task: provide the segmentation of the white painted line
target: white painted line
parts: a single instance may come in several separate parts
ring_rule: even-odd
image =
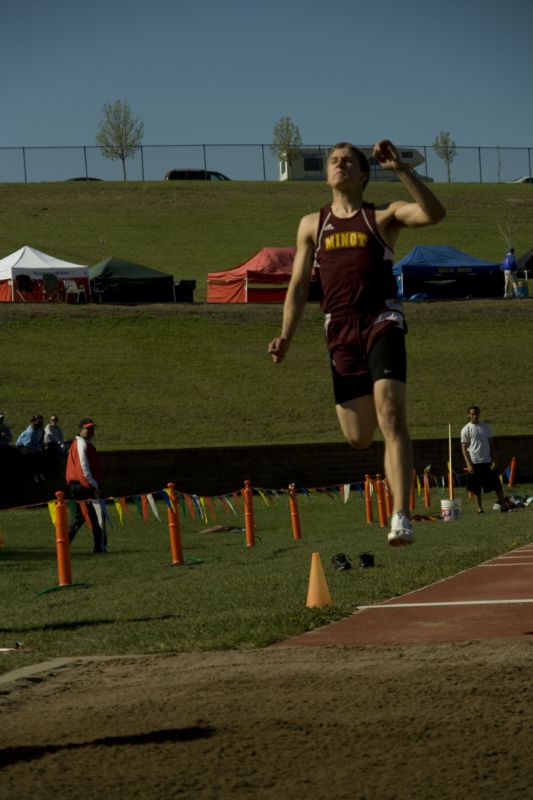
[[[491,562],[478,565],[481,567],[505,567],[510,568],[508,567],[527,566],[533,566],[533,561],[527,561],[529,562],[524,562],[508,563],[510,562],[502,563],[495,563]]]
[[[502,555],[495,558],[494,560],[505,559],[520,559],[531,558],[533,554],[533,551],[529,551],[522,554],[522,553]]]
[[[428,607],[442,607],[465,606],[490,605],[532,604],[533,604],[533,598],[525,598],[523,599],[480,600],[466,601],[430,602],[426,603],[404,603],[372,605],[368,606],[358,606],[357,610],[384,609],[421,608]]]

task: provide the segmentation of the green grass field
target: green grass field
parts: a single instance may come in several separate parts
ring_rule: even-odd
[[[182,520],[185,555],[201,559],[186,567],[171,568],[166,524],[133,517],[110,531],[110,554],[99,559],[91,555],[88,532],[82,529],[72,549],[74,582],[87,582],[88,588],[40,593],[56,584],[54,533],[47,510],[0,512],[3,623],[0,629],[0,647],[19,641],[32,651],[2,658],[2,670],[60,655],[165,651],[261,646],[347,614],[359,603],[371,603],[421,586],[531,540],[531,509],[478,519],[464,497],[464,519],[452,524],[417,523],[418,545],[395,552],[387,547],[383,530],[364,522],[362,500],[356,496],[346,505],[319,495],[300,502],[304,541],[293,543],[285,497],[268,509],[256,500],[258,547],[246,549],[241,533],[205,534],[199,521]],[[280,327],[280,306],[213,306],[198,302],[184,305],[140,307],[0,306],[0,351],[2,359],[0,406],[16,435],[34,412],[58,413],[67,436],[73,436],[78,419],[88,414],[97,419],[99,449],[339,441],[322,333],[322,314],[311,305],[285,364],[274,368],[265,349]],[[243,262],[263,246],[292,245],[299,217],[328,200],[324,187],[306,184],[160,184],[52,184],[0,187],[0,256],[27,244],[59,257],[90,264],[110,255],[131,259],[198,282],[197,300],[204,300],[206,273]],[[469,403],[478,403],[496,435],[531,434],[533,426],[531,362],[533,302],[501,300],[409,304],[409,420],[414,438],[446,437],[449,421],[457,437]],[[531,246],[533,194],[529,186],[436,185],[435,189],[449,210],[447,220],[438,227],[404,233],[399,257],[417,243],[446,243],[498,261],[505,249],[496,229],[510,214],[516,222],[516,246],[519,253]],[[334,603],[332,611],[308,611],[305,602],[311,551],[321,552]],[[330,556],[341,550],[355,560],[364,549],[375,552],[377,568],[336,574],[329,565]],[[399,186],[372,186],[368,198],[379,202],[398,195]]]
[[[317,306],[310,307],[285,363],[274,367],[267,353],[267,343],[278,333],[281,311],[280,306],[254,307],[194,305],[131,308],[23,306],[2,306],[0,328],[3,366],[0,405],[15,434],[24,429],[32,412],[57,413],[67,435],[74,436],[79,418],[88,414],[98,421],[98,446],[103,449],[153,448],[218,445],[340,441],[322,332],[323,318]],[[456,437],[466,418],[466,407],[473,402],[481,406],[483,416],[491,421],[496,435],[530,434],[533,428],[532,377],[529,365],[533,335],[533,303],[528,299],[412,304],[407,306],[409,370],[409,422],[414,438],[447,438],[449,421]]]
[[[73,436],[79,417],[90,413],[100,422],[99,446],[104,449],[339,440],[322,337],[322,314],[311,304],[286,364],[273,368],[265,349],[280,327],[280,306],[221,306],[198,303],[147,307],[0,306],[0,326],[3,382],[0,405],[16,435],[26,426],[31,413],[58,414],[68,436]],[[205,299],[206,273],[245,261],[263,245],[292,245],[299,217],[327,201],[327,188],[319,184],[229,182],[219,185],[162,181],[157,183],[80,183],[5,185],[0,188],[0,256],[28,244],[59,257],[90,264],[113,254],[172,272],[177,278],[198,280],[197,301]],[[531,382],[526,359],[533,343],[533,304],[526,301],[485,301],[408,304],[410,376],[410,423],[413,437],[446,437],[448,421],[459,429],[466,405],[476,401],[499,435],[532,432]],[[497,227],[513,218],[518,253],[531,246],[533,191],[530,185],[435,185],[449,213],[439,226],[402,233],[398,257],[418,243],[449,243],[479,256],[499,260],[505,249]],[[399,196],[401,186],[370,185],[369,199],[380,202]]]
[[[391,549],[379,524],[365,522],[364,501],[358,493],[352,493],[347,503],[319,494],[298,498],[303,539],[293,541],[287,497],[279,497],[268,508],[258,496],[254,500],[257,545],[247,548],[243,532],[205,533],[206,523],[181,515],[182,541],[187,565],[172,567],[165,505],[159,502],[160,523],[152,515],[146,524],[133,505],[121,528],[114,510],[109,510],[114,524],[109,530],[109,553],[102,556],[91,555],[91,533],[83,527],[72,546],[72,580],[87,587],[46,591],[58,586],[54,530],[47,509],[0,512],[0,527],[4,544],[0,557],[3,579],[0,583],[0,605],[5,610],[0,627],[0,647],[14,647],[18,640],[27,651],[0,656],[0,671],[56,657],[97,654],[147,653],[261,647],[347,615],[358,605],[372,604],[427,584],[531,541],[531,507],[504,514],[493,512],[488,498],[484,517],[479,518],[463,490],[457,490],[464,509],[462,518],[452,523],[415,522],[416,544],[409,548]],[[311,553],[319,551],[334,606],[331,610],[306,609]],[[336,573],[330,559],[337,552],[347,553],[354,569]],[[244,526],[242,512],[228,518],[219,508],[215,524]],[[358,569],[358,554],[373,551],[376,568]],[[432,490],[432,511],[440,510],[440,493]],[[517,493],[533,493],[532,486],[516,487]],[[418,497],[417,513],[426,513]]]
[[[289,246],[294,244],[297,226],[301,216],[317,209],[329,200],[328,188],[321,183],[223,182],[217,186],[206,182],[81,183],[5,184],[0,187],[0,215],[3,223],[0,238],[0,257],[4,256],[27,244],[57,257],[92,266],[109,255],[129,259],[171,273],[178,279],[195,279],[197,284],[196,300],[206,299],[206,274],[245,262],[264,246]],[[518,255],[532,246],[533,208],[533,185],[436,184],[432,187],[447,208],[447,218],[437,227],[403,232],[396,254],[400,259],[416,244],[450,244],[480,257],[500,261],[506,251],[497,229],[512,219],[515,230],[515,245]],[[400,185],[371,184],[367,191],[367,199],[378,204],[407,196]]]

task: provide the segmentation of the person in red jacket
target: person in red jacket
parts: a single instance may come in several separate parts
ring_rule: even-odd
[[[68,452],[66,471],[66,481],[70,491],[71,498],[76,501],[83,501],[101,497],[101,469],[96,450],[92,442],[95,432],[95,425],[92,419],[86,417],[81,420],[79,424],[80,431],[72,443]],[[106,539],[105,530],[99,524],[97,515],[92,503],[87,503],[87,509],[92,528],[95,554],[106,552]],[[74,520],[69,529],[69,543],[73,541],[77,532],[86,521],[78,502]]]

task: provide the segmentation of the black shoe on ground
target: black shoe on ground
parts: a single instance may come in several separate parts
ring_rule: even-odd
[[[338,570],[342,570],[351,569],[351,563],[347,559],[346,555],[343,553],[339,553],[334,555],[331,560],[334,568]]]

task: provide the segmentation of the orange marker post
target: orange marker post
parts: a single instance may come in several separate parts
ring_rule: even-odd
[[[245,480],[245,486],[242,493],[244,504],[244,518],[245,524],[246,546],[251,547],[255,545],[255,528],[253,502],[253,492],[249,480]]]
[[[513,456],[511,460],[509,477],[508,486],[511,489],[514,485],[516,474],[516,457]]]
[[[171,501],[171,507],[167,507],[168,522],[172,560],[172,565],[177,566],[184,563],[184,558],[182,548],[180,526],[179,519],[178,500],[175,491],[175,483],[167,483],[169,497]]]
[[[371,480],[370,475],[366,474],[365,477],[365,484],[364,488],[365,498],[365,505],[366,519],[367,523],[373,523],[372,493],[371,495]]]
[[[424,495],[424,507],[428,509],[431,505],[430,489],[429,480],[429,475],[427,471],[424,471],[423,479]]]
[[[292,531],[294,541],[302,538],[298,505],[297,498],[296,488],[294,483],[291,483],[288,488],[289,490],[289,503],[291,518]]]
[[[382,476],[378,473],[376,476],[375,486],[377,495],[377,502],[379,521],[380,527],[382,528],[386,526],[386,514],[385,507],[384,490]]]
[[[55,523],[56,547],[58,570],[59,586],[68,586],[72,584],[70,553],[68,537],[68,519],[67,508],[62,490],[55,493],[56,499],[55,503],[56,519]]]

